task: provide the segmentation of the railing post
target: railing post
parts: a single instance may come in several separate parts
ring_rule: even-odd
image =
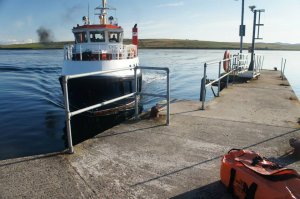
[[[98,45],[98,46],[98,58],[99,62],[101,59],[100,50],[101,52],[100,45]]]
[[[71,117],[69,105],[68,92],[68,78],[67,76],[63,76],[63,82],[64,96],[65,108],[66,116],[67,134],[69,150],[69,153],[72,154],[74,153],[74,150],[72,142],[71,124]]]
[[[221,63],[222,63],[220,60],[219,65],[219,69],[218,76],[219,80],[218,81],[218,90],[217,97],[221,96],[220,95],[221,83],[221,78],[220,80],[221,74]]]
[[[283,73],[282,75],[283,69],[282,71],[283,67],[283,57],[281,60],[281,74],[280,72],[281,76],[280,76],[282,79]]]
[[[285,76],[285,70],[286,64],[286,60],[285,58],[284,63],[282,75],[282,80],[284,80]]]
[[[167,73],[167,118],[166,125],[169,126],[170,124],[170,72],[168,68]]]
[[[64,46],[64,60],[67,60],[67,51],[66,53],[67,49],[67,46]]]
[[[134,67],[134,71],[135,85],[135,118],[137,121],[139,112],[138,107],[138,84],[137,71],[137,67]]]
[[[206,77],[207,63],[205,63],[204,66],[204,75],[202,83],[201,81],[201,85],[202,91],[201,89],[202,96],[200,96],[200,98],[202,101],[202,105],[201,110],[205,110],[204,104],[205,106],[206,91]]]
[[[82,48],[80,44],[80,61],[82,61]]]
[[[229,73],[226,77],[226,89],[228,87],[229,81]],[[231,64],[231,58],[229,61],[229,67]],[[232,70],[232,69],[231,68],[231,70]]]

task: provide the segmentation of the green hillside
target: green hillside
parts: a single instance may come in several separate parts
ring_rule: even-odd
[[[189,40],[167,39],[139,39],[139,48],[142,49],[239,49],[239,42],[217,42],[209,41]],[[16,49],[14,50],[23,49],[62,49],[65,44],[71,44],[71,41],[67,41],[65,42],[61,42],[39,43],[23,44],[5,45],[0,45],[0,49]],[[256,49],[261,50],[285,50],[300,51],[300,44],[292,44],[270,43],[256,43]],[[123,43],[128,44],[132,41],[129,39],[125,39]],[[250,44],[244,44],[244,49],[249,49]]]

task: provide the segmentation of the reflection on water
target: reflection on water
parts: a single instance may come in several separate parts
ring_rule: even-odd
[[[3,159],[60,151],[64,150],[67,146],[67,140],[65,134],[65,113],[63,107],[63,97],[58,79],[60,75],[63,56],[63,50],[22,50],[18,51],[0,50],[0,57],[0,158]],[[205,61],[210,61],[222,59],[224,50],[139,50],[141,65],[147,66],[164,67],[169,67],[171,72],[171,98],[182,99],[199,100],[200,81],[203,71],[203,65]],[[72,118],[72,131],[75,144],[90,137],[119,123],[125,119],[128,115],[113,116],[105,118],[96,118],[86,114]],[[287,62],[286,75],[298,96],[300,96],[300,84],[299,80],[300,72],[298,62],[300,56],[300,52],[263,51],[257,53],[265,54],[265,68],[271,69],[276,66],[280,67],[281,56],[287,58]],[[164,94],[166,86],[166,79],[163,72],[147,71],[143,71],[143,90],[148,93]],[[146,110],[162,99],[147,97],[143,97],[142,101]],[[212,66],[208,72],[211,78],[216,77],[217,66]],[[208,93],[211,97],[212,93]]]

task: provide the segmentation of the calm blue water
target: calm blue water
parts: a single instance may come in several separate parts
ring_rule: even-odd
[[[60,75],[62,62],[63,50],[43,50],[37,51],[33,50],[7,51],[0,51],[0,159],[4,159],[22,156],[60,151],[65,148],[64,132],[65,122],[65,115],[63,107],[63,98],[58,79]],[[224,50],[140,50],[140,59],[141,65],[168,67],[171,69],[171,98],[198,100],[199,96],[200,81],[203,71],[203,62],[208,61],[217,60],[223,57]],[[296,93],[300,98],[300,73],[298,61],[300,56],[300,52],[263,51],[258,53],[265,54],[265,68],[271,69],[275,66],[280,67],[281,56],[288,59],[286,70],[286,74]],[[144,79],[144,92],[164,93],[166,79],[161,73],[155,72],[145,72],[143,77]],[[155,99],[146,97],[142,100],[147,109],[161,99]],[[216,78],[217,66],[210,66],[208,73],[209,78]]]

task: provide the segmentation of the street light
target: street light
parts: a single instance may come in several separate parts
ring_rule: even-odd
[[[257,7],[254,5],[253,6],[249,6],[250,10],[253,12],[255,11],[253,10]]]
[[[244,24],[244,0],[242,0],[241,17],[241,24],[239,29],[240,43],[240,53],[242,53],[243,49],[243,37],[245,36],[246,26]],[[236,0],[234,1],[239,1],[237,0]]]

